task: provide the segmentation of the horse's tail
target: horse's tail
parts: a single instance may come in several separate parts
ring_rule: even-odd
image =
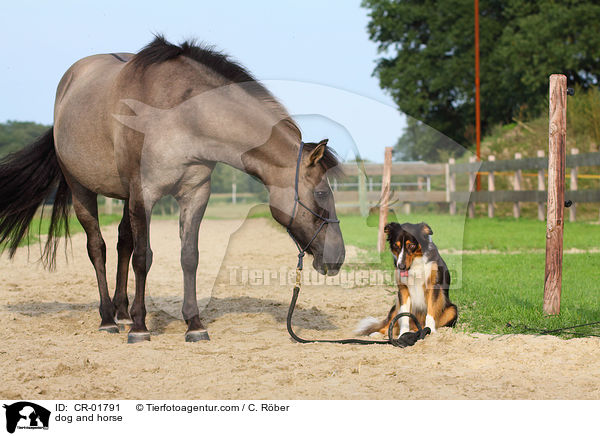
[[[59,238],[63,233],[66,239],[69,235],[68,221],[70,198],[70,191],[59,165],[54,146],[53,128],[51,128],[31,144],[21,150],[8,155],[0,160],[0,250],[7,249],[11,259],[22,240],[28,237],[30,224],[40,206],[54,195],[54,200],[48,232],[48,237],[43,250],[41,260],[45,267],[53,269],[56,263],[56,254]]]

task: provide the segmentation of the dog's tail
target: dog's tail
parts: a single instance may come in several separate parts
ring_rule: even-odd
[[[387,330],[390,323],[395,315],[396,311],[396,305],[393,305],[389,312],[387,317],[381,320],[379,320],[373,317],[368,317],[361,320],[358,324],[354,332],[357,335],[362,336],[366,336],[378,331],[384,334],[387,334]]]

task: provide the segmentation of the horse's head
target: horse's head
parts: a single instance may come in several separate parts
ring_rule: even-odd
[[[345,248],[335,209],[334,197],[327,178],[328,173],[335,170],[338,162],[333,152],[327,148],[327,139],[317,143],[305,143],[300,157],[297,175],[298,179],[298,202],[294,208],[294,194],[287,188],[285,198],[277,199],[271,196],[271,208],[274,218],[288,229],[299,246],[308,253],[313,255],[313,267],[322,274],[333,275],[338,274],[345,257]],[[288,181],[295,189],[295,178]],[[282,212],[282,210],[292,211],[292,218],[289,213]],[[324,222],[323,218],[337,222]]]

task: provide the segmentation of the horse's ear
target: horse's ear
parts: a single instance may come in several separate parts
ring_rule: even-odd
[[[325,153],[327,144],[328,143],[328,139],[323,139],[325,140],[320,141],[315,148],[311,153],[309,157],[309,165],[314,165],[318,163],[323,157]]]

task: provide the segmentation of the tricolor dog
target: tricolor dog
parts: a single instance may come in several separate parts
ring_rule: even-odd
[[[357,328],[356,333],[366,335],[377,332],[387,335],[389,324],[396,314],[402,312],[410,312],[416,316],[420,324],[434,332],[440,327],[451,327],[455,325],[457,318],[457,307],[450,302],[448,292],[450,284],[450,275],[446,265],[432,240],[433,230],[425,223],[414,224],[408,223],[390,223],[385,226],[385,232],[394,258],[396,277],[398,288],[396,303],[391,308],[387,317],[381,321],[371,317],[363,319]],[[408,317],[402,317],[394,328],[394,335],[398,337],[416,329],[414,322]]]

